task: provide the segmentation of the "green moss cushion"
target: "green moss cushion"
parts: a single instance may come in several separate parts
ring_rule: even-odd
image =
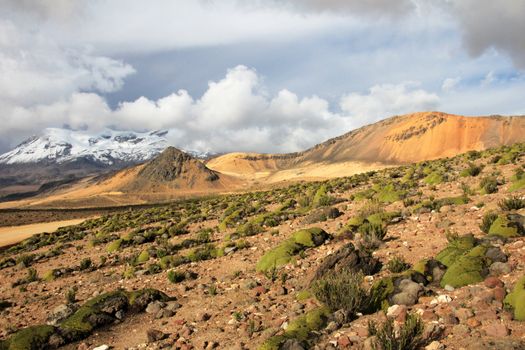
[[[439,253],[438,253],[435,259],[448,267],[452,265],[459,257],[474,247],[475,243],[475,239],[473,235],[466,235],[458,237],[449,243],[449,245]]]
[[[483,281],[486,273],[484,273],[485,265],[485,254],[488,248],[484,246],[477,246],[469,251],[469,252],[461,256],[453,263],[449,266],[442,279],[440,285],[443,287],[449,285],[456,288]]]
[[[319,228],[308,228],[310,229],[301,230],[294,233],[291,238],[283,242],[273,249],[265,253],[258,263],[257,262],[256,270],[260,272],[266,272],[286,264],[292,260],[293,256],[298,254],[307,248],[318,246],[324,242],[329,236],[325,231]]]
[[[499,215],[497,219],[493,222],[489,230],[488,234],[494,236],[498,236],[508,238],[516,237],[522,234],[522,230],[519,224],[511,221],[506,215]]]
[[[508,294],[504,300],[504,304],[506,308],[513,309],[514,315],[514,319],[520,321],[525,321],[525,276],[519,280],[514,287],[513,291],[509,294]]]

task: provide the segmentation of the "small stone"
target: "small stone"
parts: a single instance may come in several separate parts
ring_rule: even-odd
[[[337,322],[331,321],[330,321],[326,327],[327,332],[331,333],[335,331],[340,328],[340,327]]]
[[[77,350],[89,350],[89,346],[85,343],[81,343],[77,348]]]
[[[197,321],[208,321],[211,317],[212,316],[205,312],[203,313],[201,313],[197,315]]]
[[[107,350],[111,348],[108,345],[104,344],[99,346],[98,346],[92,349],[95,350]]]
[[[394,305],[390,307],[389,307],[387,311],[387,317],[395,319],[398,322],[403,323],[406,319],[407,311],[407,307],[404,305]]]
[[[504,288],[500,287],[497,287],[493,289],[495,301],[496,300],[500,302],[504,302],[503,301],[506,295],[506,292]]]
[[[456,289],[452,286],[447,284],[448,285],[445,285],[444,289],[447,291],[451,292],[455,290]]]
[[[471,328],[476,328],[480,326],[481,324],[481,322],[475,318],[471,318],[466,321],[467,326],[469,326]]]
[[[337,339],[337,343],[340,349],[341,348],[349,348],[352,343],[349,338],[348,336],[342,336]]]
[[[440,295],[432,300],[430,304],[440,304],[449,303],[453,300],[452,299],[449,295],[443,294],[444,295]]]
[[[487,335],[487,336],[494,337],[505,337],[509,335],[509,329],[502,323],[491,323],[493,324],[489,324],[482,326],[482,330],[484,330]]]
[[[159,301],[155,301],[148,304],[145,311],[150,314],[158,314],[161,309],[165,306],[165,304]]]
[[[474,314],[471,309],[465,308],[459,308],[461,309],[457,309],[454,313],[455,317],[457,317],[461,322],[465,322],[468,319],[474,316]]]
[[[504,285],[502,281],[496,277],[492,276],[485,278],[484,284],[486,287],[491,288],[499,287],[503,287]]]
[[[171,302],[167,302],[165,309],[169,311],[173,311],[174,312],[180,308],[182,306],[176,301],[169,301]]]
[[[425,350],[441,350],[445,349],[445,346],[437,341],[432,341],[430,344],[425,347]]]
[[[159,330],[153,329],[148,329],[147,332],[147,338],[149,343],[159,341],[168,337],[168,335]]]
[[[508,263],[500,262],[496,262],[489,266],[489,268],[490,274],[493,276],[497,276],[509,274],[511,271],[510,265]]]

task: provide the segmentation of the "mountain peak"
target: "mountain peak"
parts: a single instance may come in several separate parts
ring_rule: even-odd
[[[144,179],[151,181],[168,182],[186,178],[186,179],[198,177],[203,178],[207,181],[214,181],[219,178],[216,172],[209,169],[200,161],[196,159],[189,154],[171,146],[168,147],[156,157],[149,161],[140,171],[138,176]]]

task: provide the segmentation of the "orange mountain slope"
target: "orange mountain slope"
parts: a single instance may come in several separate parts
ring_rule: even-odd
[[[478,150],[525,141],[525,117],[504,117],[500,116],[478,117],[468,117],[448,114],[440,112],[421,112],[400,116],[396,116],[349,132],[341,136],[329,140],[302,152],[286,154],[247,154],[239,153],[227,154],[209,161],[207,165],[210,169],[242,177],[247,173],[258,177],[281,178],[278,174],[282,172],[289,173],[293,169],[303,169],[303,175],[314,174],[323,176],[323,171],[319,167],[325,168],[327,177],[348,175],[368,169],[371,164],[373,168],[403,164],[451,156],[471,150]]]

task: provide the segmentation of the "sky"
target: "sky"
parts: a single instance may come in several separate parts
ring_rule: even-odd
[[[525,115],[525,1],[515,0],[251,0],[0,0],[0,152],[4,152],[48,127],[60,127],[97,132],[105,128],[141,131],[168,129],[172,145],[191,150],[219,152],[242,151],[269,152],[288,152],[301,150],[364,125],[395,115],[420,111],[436,110],[463,115]]]

